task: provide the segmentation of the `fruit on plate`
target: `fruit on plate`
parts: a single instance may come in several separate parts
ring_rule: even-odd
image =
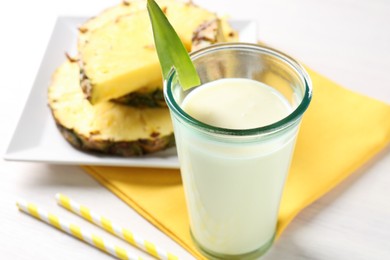
[[[54,119],[60,132],[69,143],[80,150],[122,156],[138,156],[163,150],[174,145],[173,129],[169,113],[163,98],[161,72],[156,52],[145,0],[129,0],[117,6],[107,9],[99,15],[90,19],[79,28],[78,50],[80,54],[78,59],[69,58],[54,72],[48,91],[48,102]],[[215,15],[190,3],[182,3],[175,0],[159,0],[158,2],[174,25],[187,49],[194,50],[221,41],[236,41],[237,35],[224,19],[220,20]],[[92,73],[94,79],[98,75],[102,81],[95,85],[87,72],[88,68]],[[91,102],[85,98],[84,90],[88,95]],[[92,95],[97,99],[92,101]]]
[[[81,72],[81,86],[88,100],[93,104],[122,97],[141,89],[143,93],[153,93],[162,87],[161,71],[156,52],[149,17],[146,9],[140,8],[134,11],[116,16],[104,11],[100,18],[95,18],[94,26],[80,27],[89,29],[84,30],[87,35],[83,35],[83,28],[80,32],[82,42],[78,44]],[[187,49],[191,50],[193,32],[206,21],[217,18],[215,14],[197,6],[190,2],[182,2],[171,0],[159,1],[162,9],[174,27]],[[226,41],[232,41],[236,40],[237,35],[225,20],[221,20],[223,31]],[[116,12],[123,7],[122,3]],[[100,19],[99,23],[95,22]]]
[[[168,108],[152,108],[138,109],[127,106],[119,105],[112,102],[102,102],[93,106],[85,99],[80,87],[79,72],[79,63],[68,60],[59,67],[53,75],[51,83],[48,90],[48,102],[54,119],[61,133],[68,142],[78,149],[82,150],[122,156],[134,156],[147,154],[165,149],[174,145],[173,129]]]

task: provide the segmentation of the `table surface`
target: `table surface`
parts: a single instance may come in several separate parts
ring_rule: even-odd
[[[195,2],[214,11],[239,19],[255,20],[258,24],[258,36],[260,40],[293,56],[322,74],[350,89],[378,99],[390,104],[390,0],[328,0],[218,1],[196,0]],[[76,166],[49,165],[41,163],[11,162],[0,160],[0,256],[5,259],[110,259],[107,255],[19,212],[15,205],[16,198],[27,198],[60,215],[107,237],[131,251],[149,258],[148,256],[60,208],[54,202],[54,193],[61,192],[67,194],[103,213],[107,212],[117,222],[138,232],[185,259],[192,259],[188,253]],[[390,149],[388,148],[328,194],[301,212],[291,224],[263,259],[390,259],[390,176]],[[22,111],[41,61],[57,16],[62,15],[90,16],[120,1],[99,0],[35,1],[0,1],[1,51],[1,88],[4,93],[0,95],[0,153],[4,154]]]

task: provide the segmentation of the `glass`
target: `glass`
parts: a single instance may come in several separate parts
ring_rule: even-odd
[[[178,81],[176,72],[173,68],[164,84],[164,96],[170,110],[174,128],[175,137],[190,223],[191,234],[196,244],[203,253],[214,258],[233,259],[243,259],[256,257],[263,254],[272,244],[275,235],[280,199],[287,174],[289,169],[295,142],[302,116],[310,103],[312,91],[310,78],[302,66],[288,56],[275,50],[257,45],[242,43],[228,43],[214,45],[200,50],[190,55],[201,79],[202,84],[222,78],[246,78],[264,83],[280,92],[293,108],[291,113],[283,119],[272,124],[256,128],[239,130],[217,127],[203,123],[187,114],[181,107],[184,98],[197,87],[183,91]]]

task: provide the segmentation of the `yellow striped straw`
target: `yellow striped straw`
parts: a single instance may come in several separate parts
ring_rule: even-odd
[[[178,260],[178,257],[168,252],[157,246],[153,243],[144,239],[130,230],[122,227],[114,223],[107,218],[102,216],[91,210],[85,206],[78,203],[64,195],[57,193],[56,196],[57,203],[72,212],[78,215],[92,223],[100,227],[114,235],[124,240],[132,245],[141,249],[158,259],[167,260]]]
[[[104,241],[101,237],[82,229],[78,226],[61,219],[55,215],[39,208],[35,204],[27,202],[23,200],[17,201],[17,206],[19,210],[24,212],[72,236],[91,245],[96,248],[119,259],[124,260],[140,260],[143,258],[129,254],[126,250],[121,247],[115,245],[108,241]]]

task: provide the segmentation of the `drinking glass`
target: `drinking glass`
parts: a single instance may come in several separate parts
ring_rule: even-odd
[[[200,85],[185,91],[181,87],[175,69],[172,69],[164,85],[164,95],[170,111],[174,127],[174,131],[190,224],[190,232],[195,243],[204,254],[213,258],[232,259],[249,259],[263,254],[271,246],[275,236],[280,200],[293,153],[296,138],[302,117],[309,105],[312,95],[311,80],[301,65],[290,57],[276,50],[258,45],[243,43],[227,43],[213,45],[190,54],[192,60],[203,84],[220,79],[233,78],[251,79],[263,83],[276,90],[287,100],[292,109],[286,117],[271,124],[249,129],[228,129],[210,125],[193,118],[182,109],[182,103],[185,97]]]

